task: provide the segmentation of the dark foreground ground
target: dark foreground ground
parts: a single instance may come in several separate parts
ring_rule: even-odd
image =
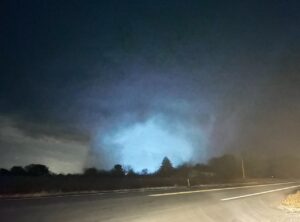
[[[300,214],[290,213],[283,210],[279,209],[280,202],[286,195],[300,188],[300,182],[284,183],[269,185],[252,185],[254,186],[224,188],[205,190],[199,190],[199,188],[143,191],[121,191],[117,193],[102,193],[86,195],[47,197],[43,198],[25,199],[0,200],[0,220],[4,222],[32,222],[37,221],[66,222],[71,221],[75,222],[124,221],[128,222],[133,221],[184,221],[195,221],[199,222],[226,221],[234,222],[243,221],[255,222],[260,221],[300,221]]]

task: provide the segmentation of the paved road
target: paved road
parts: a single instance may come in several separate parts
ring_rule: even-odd
[[[300,215],[287,212],[278,208],[280,202],[285,195],[295,190],[300,188],[300,183],[285,183],[269,185],[224,188],[206,190],[192,189],[162,190],[138,192],[110,193],[102,193],[91,195],[84,195],[30,199],[16,200],[0,200],[0,222],[41,222],[45,221],[58,222],[86,222],[111,221],[126,222],[157,222],[166,221],[179,222],[195,221],[199,222],[226,221],[234,222],[243,221],[251,222],[264,221],[300,221]]]

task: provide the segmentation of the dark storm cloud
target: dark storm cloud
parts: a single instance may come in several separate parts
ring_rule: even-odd
[[[22,146],[14,143],[6,133],[1,138],[10,148],[1,145],[4,158],[13,158],[13,156],[26,156],[26,162],[47,156],[48,146],[53,148],[49,159],[63,159],[65,148],[76,144],[74,156],[81,155],[79,148],[97,158],[100,166],[109,166],[119,160],[119,155],[110,148],[110,152],[98,141],[118,130],[139,122],[146,122],[157,114],[163,115],[169,130],[180,131],[181,128],[195,129],[186,136],[192,143],[196,159],[203,160],[219,153],[230,151],[239,152],[243,150],[263,149],[276,150],[279,154],[283,147],[288,146],[291,152],[296,152],[299,142],[296,137],[299,127],[296,123],[299,118],[299,64],[299,3],[295,1],[252,1],[246,2],[179,1],[148,2],[130,1],[123,2],[77,1],[70,3],[58,1],[4,1],[1,10],[1,45],[0,110],[2,118],[9,120],[9,128],[27,140],[25,147],[36,144],[36,140],[51,138],[38,152],[30,150],[20,152]],[[204,148],[196,129],[203,129],[207,138],[207,143]],[[84,154],[80,166],[88,159]],[[60,145],[55,145],[55,141],[59,141]],[[281,141],[275,142],[274,137]]]
[[[33,162],[47,164],[53,172],[80,172],[84,166],[81,158],[86,158],[88,151],[88,142],[78,141],[77,137],[74,141],[72,138],[60,135],[57,137],[53,136],[51,133],[42,135],[41,132],[31,134],[31,130],[26,130],[18,128],[15,123],[16,120],[6,117],[0,116],[0,151],[2,155],[1,161],[2,167],[10,168],[13,165],[19,164],[20,165],[26,165]]]

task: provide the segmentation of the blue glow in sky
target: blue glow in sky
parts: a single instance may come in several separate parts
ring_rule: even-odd
[[[167,156],[175,166],[181,163],[188,161],[192,158],[193,149],[191,144],[181,135],[177,132],[171,130],[163,119],[159,117],[153,117],[144,122],[135,124],[122,129],[109,138],[106,138],[106,145],[111,145],[120,150],[120,160],[122,165],[130,165],[135,171],[140,171],[146,167],[150,173],[158,169],[163,158]]]

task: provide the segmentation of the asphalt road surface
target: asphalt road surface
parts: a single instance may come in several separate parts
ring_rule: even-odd
[[[268,185],[257,185],[241,187],[236,187],[200,190],[195,188],[191,189],[178,189],[147,191],[140,192],[126,191],[115,193],[102,193],[89,195],[64,196],[28,199],[8,200],[0,200],[0,222],[41,222],[45,221],[58,222],[87,222],[110,221],[135,222],[139,221],[144,222],[160,222],[164,221],[181,222],[195,221],[199,222],[214,221],[229,221],[233,222],[244,221],[251,222],[266,221],[285,221],[289,222],[296,221],[300,221],[300,214],[288,212],[279,208],[280,202],[286,195],[300,188],[300,182],[283,183]]]

